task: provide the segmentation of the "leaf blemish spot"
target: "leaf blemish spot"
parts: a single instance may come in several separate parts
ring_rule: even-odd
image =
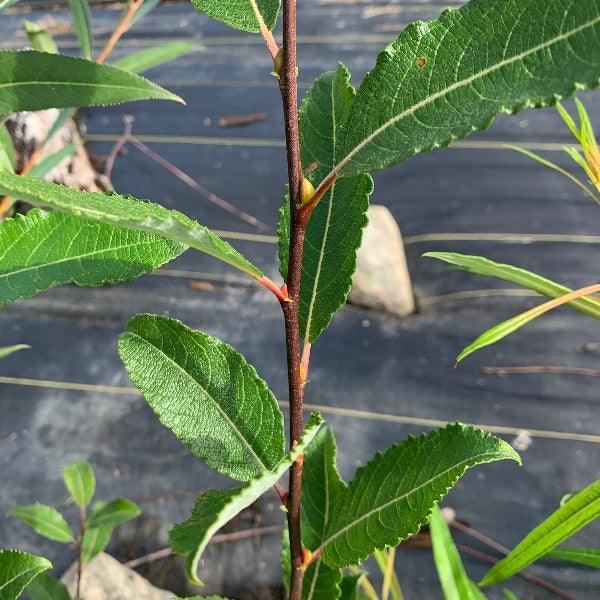
[[[417,62],[417,66],[420,68],[422,68],[426,65],[426,61],[427,62],[425,57],[420,57]]]

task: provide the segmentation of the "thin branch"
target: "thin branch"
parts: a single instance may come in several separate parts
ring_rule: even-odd
[[[145,0],[131,0],[127,11],[119,24],[111,36],[106,45],[95,61],[101,64],[105,62],[112,52],[114,48],[123,35],[127,32],[136,13],[141,7],[144,1]]]
[[[255,227],[260,231],[271,231],[269,226],[252,215],[238,208],[207,189],[186,173],[147,146],[132,135],[129,140],[138,150],[157,163],[208,200],[233,215]]]
[[[573,595],[549,582],[535,576],[522,571],[516,574],[517,575],[524,580],[537,586],[565,600],[577,600]],[[468,546],[458,544],[457,548],[461,553],[469,555],[491,564],[499,563],[499,559]]]
[[[530,366],[482,366],[481,371],[486,374],[495,374],[499,375],[514,374],[547,374],[570,375],[593,377],[600,377],[600,370],[580,367],[549,366],[541,365],[532,365]]]
[[[255,528],[224,534],[217,534],[210,539],[209,543],[218,543],[233,542],[252,537],[259,537],[263,535],[279,534],[281,531],[281,526],[268,526],[260,528]],[[156,551],[124,563],[124,566],[134,569],[142,565],[166,558],[173,554],[172,548],[168,547]]]
[[[522,579],[556,595],[566,600],[576,600],[573,596],[566,591],[543,579],[522,571],[514,574]],[[425,533],[420,533],[402,543],[402,545],[431,549],[432,545],[430,536]],[[500,560],[468,546],[457,544],[457,549],[461,552],[482,560],[489,563],[494,564]],[[485,544],[492,542],[494,546],[500,548],[501,546],[483,534],[477,532],[477,540]],[[476,531],[465,525],[464,533],[473,537],[472,533]],[[455,522],[452,522],[453,527]]]
[[[504,546],[493,540],[481,532],[468,525],[455,520],[449,522],[449,526],[492,548],[505,555],[509,554],[510,550]]]
[[[240,127],[259,122],[265,121],[267,117],[266,113],[262,112],[252,113],[244,115],[239,115],[219,118],[218,126],[222,128]]]
[[[130,115],[125,115],[122,120],[124,125],[124,131],[112,148],[105,162],[104,175],[108,181],[110,181],[115,162],[119,154],[125,145],[131,138],[134,119],[134,117]]]

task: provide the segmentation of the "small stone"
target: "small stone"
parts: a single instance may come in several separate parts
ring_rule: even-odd
[[[371,205],[368,212],[369,223],[363,233],[363,241],[357,255],[357,266],[353,279],[352,287],[348,300],[352,304],[372,309],[385,311],[401,317],[409,315],[415,311],[415,303],[400,230],[390,211],[385,206]]]
[[[144,578],[133,570],[124,566],[108,554],[104,553],[99,555],[88,565],[84,569],[81,590],[81,597],[90,600],[172,600],[175,594],[155,587]],[[77,564],[75,562],[61,578],[74,598],[76,592]]]

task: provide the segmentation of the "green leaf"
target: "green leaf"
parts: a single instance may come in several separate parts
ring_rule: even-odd
[[[506,589],[503,590],[503,591],[505,598],[505,600],[518,600],[518,599],[510,590]]]
[[[47,53],[58,54],[58,48],[52,37],[46,29],[34,22],[24,18],[23,23],[25,31],[34,50]]]
[[[27,585],[37,576],[41,573],[51,568],[52,564],[47,559],[21,551],[15,550],[0,550],[0,600],[17,600]]]
[[[92,61],[93,36],[93,32],[89,5],[87,0],[68,0],[73,20],[73,25],[83,57],[88,60]]]
[[[14,507],[8,512],[8,516],[16,518],[28,525],[39,534],[52,540],[65,543],[74,542],[74,537],[70,527],[62,515],[55,508],[42,504],[37,503],[32,505]]]
[[[353,480],[339,497],[332,511],[335,516],[328,529],[326,538],[321,546],[323,559],[327,565],[341,567],[358,563],[379,548],[393,546],[417,532],[428,520],[435,502],[439,502],[467,469],[476,465],[506,459],[520,461],[519,456],[509,444],[485,432],[463,424],[456,423],[418,437],[410,437],[403,442],[392,446],[383,453],[377,455],[366,465],[358,470]]]
[[[157,47],[149,48],[134,52],[114,62],[112,66],[134,73],[140,73],[152,68],[174,60],[185,55],[203,50],[202,46],[188,42],[173,42],[163,44]]]
[[[411,23],[379,56],[376,65],[365,78],[351,107],[340,141],[336,171],[346,176],[367,172],[396,164],[418,153],[449,144],[452,140],[465,137],[475,130],[487,128],[500,113],[514,113],[525,108],[547,106],[579,89],[598,87],[600,76],[600,9],[596,2],[574,2],[570,0],[554,0],[550,3],[541,3],[537,0],[520,0],[517,4],[503,0],[472,0],[459,9],[444,11],[436,21]]]
[[[16,5],[20,0],[0,0],[0,10]]]
[[[91,501],[95,492],[96,482],[94,473],[92,468],[88,461],[84,460],[78,460],[65,467],[63,473],[63,477],[65,485],[75,503],[82,508],[86,507]]]
[[[186,247],[148,233],[119,228],[101,223],[94,223],[78,217],[57,212],[49,213],[34,208],[25,216],[19,215],[0,224],[0,307],[19,298],[26,298],[61,284],[74,283],[80,286],[96,287],[108,283],[112,284],[126,281],[151,271],[180,254]]]
[[[258,279],[262,278],[262,272],[248,261],[231,246],[205,227],[178,212],[148,201],[139,200],[127,195],[119,195],[114,192],[83,192],[65,186],[43,182],[27,176],[18,176],[8,172],[0,172],[0,193],[24,200],[34,205],[51,208],[93,221],[97,221],[119,227],[149,232],[194,248],[210,255]]]
[[[161,2],[161,0],[144,0],[141,7],[136,11],[132,19],[131,18],[130,28],[143,18],[158,6]],[[125,6],[124,13],[129,9]]]
[[[0,121],[0,170],[14,171],[16,167],[16,158],[14,146],[10,135],[4,123]]]
[[[572,117],[559,101],[556,104],[556,108],[563,121],[577,142],[581,142],[581,135],[578,127]]]
[[[465,348],[457,357],[456,363],[458,363],[466,357],[476,351],[484,347],[494,344],[515,331],[549,311],[571,301],[600,291],[600,284],[587,286],[558,298],[553,299],[515,316],[498,324],[482,333],[479,337]]]
[[[98,507],[91,511],[87,521],[87,525],[90,529],[112,527],[122,524],[139,516],[142,512],[137,505],[129,500],[124,498],[119,498],[106,502],[99,503]]]
[[[137,315],[132,318],[125,333],[119,338],[119,352],[131,379],[142,393],[163,424],[168,427],[194,454],[216,470],[233,478],[244,481],[275,467],[284,455],[283,416],[273,395],[265,383],[239,353],[223,342],[202,332],[193,330],[176,320],[154,315]]]
[[[476,592],[472,581],[468,578],[448,526],[437,504],[431,514],[429,523],[433,549],[433,555],[441,586],[446,600],[478,600],[482,596]]]
[[[357,571],[359,572],[344,575],[340,584],[341,595],[340,596],[340,600],[365,600],[368,598],[363,594],[361,593],[360,586],[360,581],[365,575],[365,571]]]
[[[514,283],[524,288],[532,290],[550,298],[558,298],[574,290],[537,274],[512,265],[499,263],[480,256],[474,256],[448,252],[427,252],[422,256],[438,259],[458,268],[472,273],[496,278]],[[582,297],[569,302],[566,306],[600,320],[600,301],[590,297]]]
[[[506,148],[512,149],[559,173],[574,183],[584,191],[584,193],[591,197],[594,202],[600,205],[600,200],[593,191],[576,177],[566,170],[554,163],[529,150],[513,145],[506,145]],[[591,179],[593,179],[593,174],[585,160],[580,154],[578,150],[574,148],[565,146],[563,149],[578,165],[582,167]]]
[[[600,516],[600,480],[597,480],[576,494],[549,517],[529,533],[507,556],[492,567],[480,582],[481,586],[491,585],[505,580],[517,573],[552,550],[559,544]]]
[[[309,549],[315,549],[322,544],[328,526],[334,515],[332,511],[339,494],[344,491],[345,486],[337,470],[336,459],[337,448],[332,430],[328,427],[324,427],[318,433],[305,455],[303,466],[302,507],[302,545]],[[340,597],[341,591],[339,585],[342,579],[341,569],[328,567],[320,557],[306,570],[303,586],[303,600],[334,600]]]
[[[280,7],[281,0],[228,0],[224,2],[220,0],[192,0],[193,5],[199,10],[204,12],[213,18],[221,21],[236,29],[251,32],[259,32],[261,28],[272,29],[276,23]]]
[[[24,344],[17,344],[12,346],[4,347],[0,347],[0,358],[4,358],[18,351],[31,348],[31,346]]]
[[[27,588],[27,593],[31,600],[72,600],[67,587],[60,581],[48,574],[42,573],[35,578]]]
[[[87,528],[84,533],[82,545],[82,562],[84,565],[89,563],[99,554],[105,550],[111,538],[113,531],[113,527],[109,526],[100,526],[102,527]]]
[[[198,563],[205,548],[213,534],[235,516],[255,501],[279,480],[311,442],[323,422],[319,414],[313,414],[309,420],[302,438],[290,453],[286,456],[272,469],[264,471],[255,478],[237,488],[222,490],[211,490],[203,494],[197,499],[190,518],[186,521],[174,526],[170,533],[170,542],[174,553],[186,556],[186,571],[189,578],[194,584],[202,584],[197,575]]]
[[[34,51],[0,51],[0,116],[22,111],[32,111],[50,108],[67,108],[115,104],[133,100],[160,99],[184,102],[177,96],[138,76],[113,67],[77,58]]]
[[[558,548],[547,553],[546,557],[550,558],[572,562],[578,564],[600,569],[600,549],[596,548]]]
[[[78,147],[76,144],[67,144],[55,152],[45,157],[35,164],[29,172],[29,176],[41,179],[43,178],[62,162],[73,155],[77,151]]]
[[[312,344],[329,324],[336,311],[346,303],[356,265],[356,254],[361,242],[362,230],[367,225],[367,213],[369,197],[373,190],[373,181],[369,175],[364,174],[335,182],[315,208],[307,228],[304,248],[299,306],[300,332],[305,341]],[[336,142],[355,94],[353,87],[349,84],[350,75],[345,66],[340,64],[335,72],[326,73],[318,78],[302,103],[300,110],[300,123],[302,159],[304,167],[316,162],[321,166],[307,176],[315,186],[323,179],[334,165],[336,152]],[[287,280],[287,268],[289,241],[289,221],[290,215],[288,198],[280,214],[279,237],[279,252],[282,276]]]
[[[323,427],[318,433],[305,454],[303,465],[302,506],[301,524],[302,528],[302,546],[309,549],[315,549],[322,543],[327,526],[332,516],[331,510],[334,502],[345,486],[337,470],[336,459],[337,448],[332,430],[328,427]],[[341,593],[340,584],[343,575],[341,569],[328,567],[319,556],[304,574],[302,600],[337,600]],[[290,567],[289,537],[286,527],[283,534],[282,566],[285,576],[286,589],[289,587]]]

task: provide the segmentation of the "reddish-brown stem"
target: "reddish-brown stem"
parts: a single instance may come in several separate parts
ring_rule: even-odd
[[[242,530],[234,532],[214,535],[209,541],[210,544],[221,543],[230,543],[249,538],[259,538],[264,535],[270,535],[277,534],[281,535],[281,526],[273,525],[275,526],[269,526]],[[170,546],[124,563],[125,566],[133,569],[145,564],[166,558],[174,553]]]
[[[121,21],[115,30],[104,48],[98,56],[96,60],[100,64],[104,63],[109,56],[120,39],[126,32],[129,28],[135,14],[143,4],[143,0],[132,0],[129,5],[128,9]]]
[[[281,302],[285,326],[288,373],[290,412],[290,443],[292,448],[303,435],[303,387],[301,373],[300,338],[299,331],[299,313],[298,309],[303,249],[307,217],[299,210],[300,188],[302,173],[301,168],[297,86],[296,21],[296,0],[283,0],[283,62],[279,80],[283,104],[291,211],[290,236],[287,288],[291,302]],[[304,573],[301,534],[302,461],[298,460],[291,466],[290,475],[288,505],[288,527],[290,542],[291,570],[289,600],[301,600]]]
[[[133,123],[134,119],[132,116],[128,115],[123,118],[124,131],[112,148],[106,160],[104,170],[104,175],[108,181],[110,181],[115,162],[119,154],[123,149],[125,145],[129,140],[132,134]]]
[[[529,366],[483,366],[481,369],[483,373],[490,374],[504,375],[511,374],[545,374],[568,375],[595,377],[600,377],[600,370],[580,367],[571,367],[547,365],[531,365]]]

